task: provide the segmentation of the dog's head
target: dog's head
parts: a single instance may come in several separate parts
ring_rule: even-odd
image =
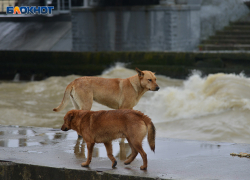
[[[64,117],[64,123],[61,128],[62,131],[67,131],[71,129],[71,123],[74,117],[74,112],[75,114],[74,110],[70,110],[72,111],[67,112],[65,116]]]
[[[158,91],[160,89],[156,82],[156,78],[153,72],[149,71],[141,71],[140,69],[136,68],[135,70],[137,71],[140,81],[142,87],[148,90],[154,91]]]

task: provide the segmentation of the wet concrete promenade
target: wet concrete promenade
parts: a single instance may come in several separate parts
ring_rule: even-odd
[[[117,141],[113,141],[113,153],[118,162],[116,169],[111,169],[111,162],[107,157],[105,148],[103,144],[96,144],[94,149],[93,158],[89,168],[84,168],[79,165],[86,160],[87,149],[81,138],[77,140],[77,134],[73,131],[64,132],[57,129],[29,127],[7,126],[0,126],[0,179],[6,180],[27,179],[58,179],[62,180],[71,179],[71,180],[78,179],[222,179],[233,180],[237,179],[246,180],[250,178],[250,158],[242,158],[235,156],[231,156],[230,153],[250,153],[250,144],[241,144],[217,142],[209,142],[161,138],[157,138],[156,143],[156,152],[154,153],[150,150],[145,138],[143,146],[148,156],[148,169],[142,172],[139,168],[142,164],[142,160],[140,155],[129,165],[123,164],[125,158],[130,154],[130,150],[129,146],[126,142],[121,144]]]

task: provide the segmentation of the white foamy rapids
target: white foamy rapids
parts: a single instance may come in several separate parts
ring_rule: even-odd
[[[101,76],[105,78],[123,78],[121,79],[125,78],[135,75],[135,71],[133,70],[132,70],[125,68],[126,64],[124,63],[118,62],[113,66],[112,66],[109,68],[103,71],[102,75]]]
[[[214,74],[204,78],[197,74],[193,74],[187,80],[183,82],[183,86],[175,87],[170,86],[163,88],[161,88],[159,92],[154,92],[151,97],[146,98],[148,99],[143,98],[135,108],[144,112],[154,119],[155,122],[161,122],[172,121],[176,119],[185,119],[194,118],[207,115],[213,114],[217,114],[223,112],[234,109],[243,110],[250,110],[250,80],[242,75],[226,74]]]

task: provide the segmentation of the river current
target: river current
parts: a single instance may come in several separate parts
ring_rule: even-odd
[[[150,117],[156,126],[157,132],[157,137],[161,137],[198,140],[215,141],[242,143],[250,143],[250,78],[246,77],[242,74],[238,75],[232,74],[211,74],[203,78],[199,72],[194,72],[184,80],[177,80],[156,74],[157,80],[160,90],[156,92],[146,92],[134,109],[141,111]],[[66,86],[72,81],[81,76],[73,75],[64,77],[51,77],[42,81],[20,82],[6,82],[2,81],[0,84],[0,125],[30,126],[60,128],[63,123],[63,117],[68,110],[73,109],[71,102],[63,111],[56,113],[51,110],[61,103]],[[111,78],[126,78],[135,75],[136,71],[128,69],[122,66],[117,65],[101,73],[100,77]],[[109,108],[94,102],[92,110],[108,110]]]

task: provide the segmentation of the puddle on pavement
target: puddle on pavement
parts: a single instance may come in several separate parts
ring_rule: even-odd
[[[215,149],[213,148],[218,149],[222,146],[219,144],[215,144],[207,143],[203,143],[200,145],[201,149]]]
[[[0,147],[21,147],[30,146],[34,146],[41,145],[37,142],[27,142],[27,139],[10,139],[6,140],[0,140]]]
[[[63,133],[58,130],[52,129],[51,132],[41,133],[34,131],[36,130],[30,129],[14,129],[7,127],[6,126],[6,130],[4,130],[0,131],[0,147],[18,147],[37,146],[41,146],[51,144],[56,144],[60,142],[62,140],[66,139],[68,140],[77,139],[77,135],[73,133],[72,132],[67,134]],[[43,138],[38,138],[41,137]]]
[[[121,160],[124,160],[130,155],[131,151],[129,144],[126,141],[121,143],[119,139],[112,142],[113,154],[115,157]],[[86,158],[87,156],[87,146],[83,139],[82,138],[78,138],[76,141],[76,143],[72,150],[65,151],[65,152],[70,153],[74,153],[75,157],[78,158]],[[101,144],[95,144],[93,151],[92,157],[107,157],[107,154],[106,149],[103,143],[99,143]]]
[[[34,130],[26,129],[22,129],[18,130],[12,130],[0,131],[0,135],[21,135],[30,136],[34,136],[36,132]]]
[[[68,131],[67,133],[61,132],[58,130],[52,129],[44,133],[38,132],[32,129],[18,129],[6,128],[6,130],[0,132],[0,147],[9,147],[13,148],[18,147],[41,146],[52,144],[56,144],[65,140],[76,141],[73,145],[68,147],[71,150],[66,150],[65,152],[74,154],[76,158],[86,158],[87,154],[87,146],[82,138],[78,138],[77,132],[73,131]],[[125,160],[127,156],[132,152],[127,142],[120,143],[120,139],[112,142],[113,148],[113,153],[116,158],[123,160]],[[107,153],[104,144],[100,143],[101,144],[95,144],[93,152],[93,157],[107,157]],[[34,151],[28,151],[31,153]]]

